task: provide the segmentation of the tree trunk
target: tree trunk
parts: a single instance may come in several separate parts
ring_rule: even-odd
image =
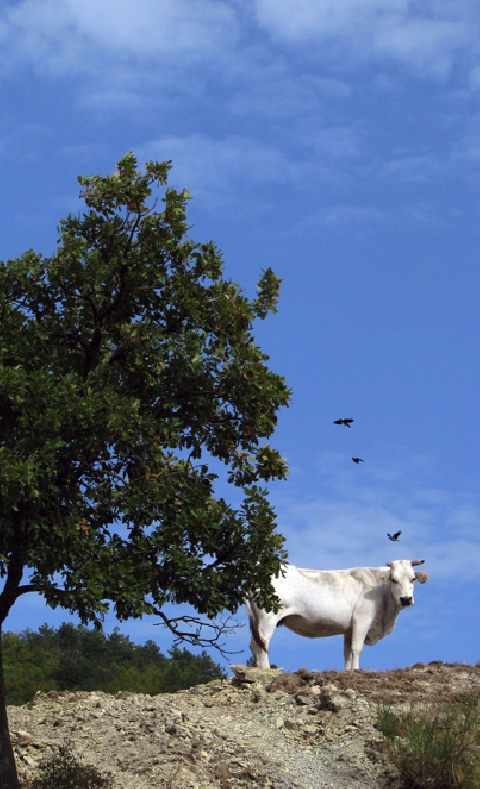
[[[0,785],[1,789],[19,789],[20,785],[18,780],[14,755],[10,737],[6,704],[5,686],[3,670],[2,639],[1,625],[0,628]]]

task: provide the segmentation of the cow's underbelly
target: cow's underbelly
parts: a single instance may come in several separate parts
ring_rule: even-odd
[[[311,620],[297,615],[288,615],[279,621],[277,626],[284,626],[299,635],[312,638],[333,636],[343,634],[350,628],[350,622],[341,623],[337,620],[331,620],[324,618],[320,621]]]

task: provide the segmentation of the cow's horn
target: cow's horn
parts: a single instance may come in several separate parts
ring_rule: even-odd
[[[412,560],[411,563],[412,566],[416,566],[423,565],[425,562],[425,560]]]

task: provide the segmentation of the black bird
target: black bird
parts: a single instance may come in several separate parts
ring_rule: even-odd
[[[349,428],[351,427],[351,423],[355,420],[352,418],[341,418],[339,419],[334,421],[334,424],[344,425]]]
[[[364,462],[364,460],[360,458],[356,457],[353,457],[352,460],[354,463],[359,464],[360,462]]]
[[[399,538],[402,532],[400,530],[393,535],[389,535],[391,534],[387,533],[388,538],[392,541],[397,541]]]

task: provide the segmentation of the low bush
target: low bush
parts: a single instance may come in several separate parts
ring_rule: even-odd
[[[377,726],[383,734],[387,743],[390,758],[399,771],[404,787],[411,789],[479,789],[479,708],[478,695],[469,694],[461,701],[450,704],[445,703],[433,709],[419,709],[412,705],[409,711],[403,714],[394,712],[390,703],[385,701],[379,709]]]
[[[102,775],[93,767],[81,764],[76,757],[68,748],[61,746],[57,752],[42,761],[39,768],[39,777],[24,784],[24,789],[96,789],[100,786],[104,789],[110,789],[113,785],[110,776]]]

